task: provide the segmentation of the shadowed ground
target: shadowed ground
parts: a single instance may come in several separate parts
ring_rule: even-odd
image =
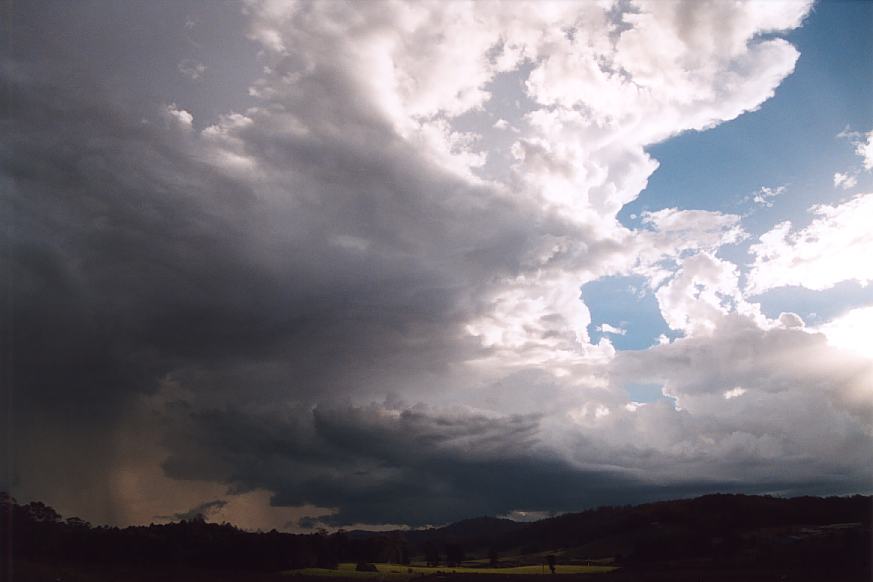
[[[5,582],[157,582],[320,582],[325,577],[300,574],[264,573],[202,569],[174,568],[68,567],[58,567],[17,561],[13,570],[13,577],[8,577],[9,572],[5,571],[1,579]],[[564,574],[561,578],[562,582],[583,581],[618,582],[767,582],[779,581],[806,582],[867,582],[872,579],[869,572],[842,572],[830,566],[810,569],[726,569],[696,568],[690,565],[660,566],[645,569],[626,568],[603,574]],[[422,575],[412,577],[420,582],[543,582],[550,574],[490,574],[456,573],[439,575]],[[334,580],[355,580],[354,576],[337,575]],[[375,580],[392,580],[386,576],[375,576]]]

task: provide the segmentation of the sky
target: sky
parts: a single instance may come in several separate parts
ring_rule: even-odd
[[[873,66],[873,2],[784,1],[386,2],[193,1],[134,3],[48,1],[9,4],[0,17],[7,40],[0,54],[0,215],[2,219],[4,442],[0,488],[102,525],[164,522],[199,514],[250,529],[305,531],[315,527],[423,527],[480,515],[531,516],[719,492],[832,495],[873,492]]]

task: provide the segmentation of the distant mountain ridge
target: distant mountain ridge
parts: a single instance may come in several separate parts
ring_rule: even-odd
[[[840,523],[855,523],[869,528],[873,514],[873,497],[858,495],[847,497],[813,497],[809,496],[790,498],[736,494],[712,494],[696,498],[655,502],[633,506],[609,506],[555,516],[532,522],[517,522],[507,519],[486,516],[467,519],[436,528],[374,532],[359,530],[349,533],[357,537],[399,536],[413,544],[428,542],[464,544],[475,550],[493,546],[508,551],[523,547],[535,551],[565,547],[578,547],[596,539],[654,527],[692,530],[703,533],[742,531],[770,527],[813,526]]]
[[[429,541],[459,543],[475,543],[479,545],[486,542],[495,543],[504,536],[517,532],[524,528],[528,524],[503,518],[481,516],[463,520],[435,528],[430,528],[410,530],[374,531],[366,530],[353,530],[346,533],[352,538],[365,538],[382,536],[388,534],[402,537],[411,543],[423,543]]]

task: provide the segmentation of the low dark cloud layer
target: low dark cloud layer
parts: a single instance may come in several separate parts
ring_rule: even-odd
[[[561,461],[537,440],[540,421],[536,416],[487,417],[468,413],[442,413],[417,407],[400,409],[376,404],[364,407],[350,406],[316,407],[309,418],[298,411],[283,418],[270,413],[251,418],[232,410],[188,416],[187,421],[174,423],[183,430],[172,436],[174,453],[164,466],[169,475],[180,479],[207,478],[232,482],[239,489],[266,487],[274,492],[273,505],[296,505],[302,503],[338,510],[318,518],[319,523],[337,526],[358,523],[403,523],[413,525],[435,524],[477,515],[502,515],[516,509],[531,511],[568,511],[584,507],[621,503],[628,499],[655,499],[714,490],[725,485],[700,481],[670,486],[644,483],[617,470],[584,470]]]

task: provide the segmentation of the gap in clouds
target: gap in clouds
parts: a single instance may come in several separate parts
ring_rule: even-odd
[[[759,302],[765,315],[771,318],[777,318],[781,312],[792,312],[800,315],[807,325],[814,326],[831,320],[850,309],[873,304],[873,285],[864,286],[856,281],[844,281],[829,289],[817,291],[795,286],[771,289],[755,297],[755,301]]]
[[[645,278],[640,276],[627,276],[625,277],[606,277],[584,284],[581,289],[581,297],[591,312],[592,323],[588,326],[592,341],[597,342],[602,337],[607,337],[617,350],[634,349],[644,349],[657,344],[660,336],[664,335],[670,338],[678,338],[680,334],[669,328],[662,315],[653,292],[648,288]],[[623,334],[608,334],[598,329],[604,323],[617,326],[627,332]]]

